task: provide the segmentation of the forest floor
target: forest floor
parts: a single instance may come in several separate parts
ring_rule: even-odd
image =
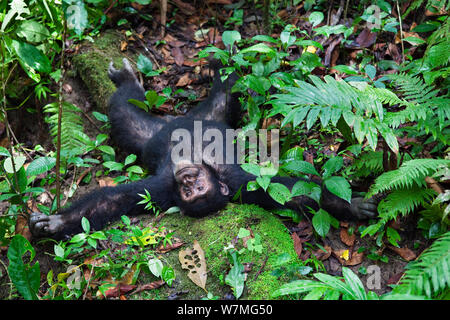
[[[401,219],[389,225],[398,231],[401,236],[400,249],[389,245],[376,246],[376,239],[366,237],[361,239],[357,233],[349,234],[349,230],[355,230],[368,223],[359,223],[341,222],[338,229],[332,228],[324,240],[314,236],[310,221],[304,220],[297,224],[285,218],[277,217],[278,224],[286,226],[286,235],[275,251],[279,253],[287,244],[300,260],[305,261],[314,257],[324,265],[326,272],[332,275],[341,275],[342,265],[351,268],[361,279],[365,287],[379,294],[389,292],[389,285],[396,283],[400,278],[408,261],[414,260],[429,244],[421,235],[413,218]],[[166,44],[158,44],[160,37],[157,14],[151,27],[143,20],[136,23],[136,33],[131,36],[125,36],[125,30],[120,30],[120,41],[114,45],[116,62],[120,56],[126,56],[132,60],[140,51],[153,59],[154,65],[166,69],[159,76],[143,79],[144,87],[161,93],[164,88],[183,89],[184,95],[176,95],[160,107],[159,112],[163,114],[182,114],[208,95],[210,71],[204,61],[193,61],[199,51],[211,42],[223,47],[219,30],[210,27],[199,33],[202,24],[210,18],[203,10],[200,14],[187,13],[187,9],[180,8],[173,18],[175,22],[166,32],[164,38]],[[79,76],[87,71],[77,69],[77,63],[68,62],[74,69],[65,80],[64,89],[65,98],[83,110],[83,120],[86,133],[92,138],[105,130],[100,129],[102,124],[91,115],[94,110],[106,114],[106,100],[95,95],[108,79],[98,80],[92,75],[99,73],[106,75],[106,67],[109,61],[104,61],[100,66],[96,66],[94,61],[83,60],[92,74]],[[42,145],[45,150],[53,149],[47,126],[38,114],[19,113],[11,116],[19,141],[29,146]],[[53,260],[53,242],[41,244],[35,244],[43,278],[48,270],[57,270],[64,271],[62,266]],[[330,60],[329,64],[333,66],[340,58],[340,64],[347,64],[355,54],[356,48],[339,54],[336,49],[335,37],[323,42],[324,50],[324,58]],[[188,299],[205,297],[198,290],[176,287],[162,293],[156,298],[165,299],[171,296],[177,298]],[[9,288],[3,268],[7,263],[6,248],[0,248],[0,258],[3,263],[0,267],[0,298],[8,298]],[[74,199],[110,181],[105,176],[87,183],[79,182]],[[184,222],[169,221],[176,235],[183,239],[187,245],[192,245],[194,238],[190,237],[179,226],[191,227]],[[240,30],[243,38],[256,35],[259,27],[256,23],[250,21]],[[77,46],[72,56],[88,53],[95,47],[95,51],[102,50],[87,42]],[[263,261],[252,261],[259,267],[254,268],[253,275],[263,270],[268,274],[277,268]],[[67,175],[63,187],[66,197],[72,181],[83,172],[74,172]],[[317,153],[316,149],[303,141],[298,141],[298,146],[304,147],[311,162]],[[370,35],[359,37],[360,46],[367,48],[372,45]],[[332,146],[336,146],[335,137],[327,137],[329,143],[324,148],[324,152],[334,153]],[[221,267],[214,272],[226,272],[226,257],[214,257],[221,260]],[[50,197],[44,193],[38,200],[43,205],[50,205]],[[233,227],[236,236],[240,227],[252,227],[247,220]],[[262,294],[255,289],[257,298],[271,298],[266,292]],[[217,230],[205,230],[205,238],[212,237]],[[228,17],[232,12],[219,9],[218,15]],[[221,221],[223,213],[212,217],[210,221]],[[214,249],[204,248],[208,250],[207,257],[213,259]],[[226,211],[241,212],[235,206],[231,205]],[[197,98],[190,102],[186,97],[192,92]],[[319,138],[320,134],[312,131],[308,138]],[[206,219],[198,223],[200,228],[209,223]],[[268,246],[272,239],[264,235],[263,239]],[[393,59],[398,59],[392,51],[377,54],[394,55]],[[227,297],[226,290],[222,290],[220,298]],[[92,172],[101,169],[101,165],[91,168]],[[126,155],[118,153],[118,157],[121,162]],[[327,252],[318,249],[317,244],[325,248]],[[173,109],[178,103],[183,103],[179,108]],[[375,279],[374,274],[378,274],[381,278]],[[190,296],[189,290],[197,292]],[[180,221],[190,218],[179,217]],[[317,72],[322,73],[322,69],[318,68]],[[184,276],[183,281],[190,281]],[[229,242],[233,238],[230,233]],[[91,68],[105,68],[97,70]],[[178,256],[177,249],[174,254]]]

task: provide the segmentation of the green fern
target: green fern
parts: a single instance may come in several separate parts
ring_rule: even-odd
[[[449,290],[450,286],[450,232],[447,232],[434,242],[429,248],[425,250],[417,260],[408,264],[407,269],[399,284],[392,291],[393,294],[403,294],[424,295],[430,298],[435,297],[441,293]]]
[[[436,171],[442,166],[450,166],[450,160],[440,159],[416,159],[404,162],[400,168],[392,171],[386,172],[377,178],[369,190],[368,197],[370,197],[376,194],[396,189],[410,189],[414,186],[421,187],[425,187],[425,177],[430,175]]]
[[[432,7],[434,7],[438,9],[445,8],[443,9],[448,10],[450,3],[448,0],[427,0],[426,8],[429,9]],[[407,17],[410,12],[418,8],[423,4],[425,0],[416,0],[411,3],[406,11],[402,16],[402,18],[403,18]]]
[[[353,166],[356,170],[355,175],[358,177],[366,177],[370,175],[377,175],[382,173],[384,169],[383,168],[383,152],[379,151],[371,151],[362,153],[360,157],[353,162]]]
[[[71,103],[63,102],[62,120],[61,127],[61,149],[71,150],[77,148],[83,148],[89,142],[89,138],[83,131],[83,125],[81,117],[79,115],[80,109]],[[46,119],[46,122],[50,124],[50,132],[54,139],[54,143],[56,144],[57,127],[58,117],[58,103],[54,102],[45,106],[43,111],[50,114]]]
[[[342,117],[348,127],[352,128],[355,137],[360,144],[366,139],[370,147],[374,150],[376,148],[379,134],[383,137],[388,145],[394,152],[398,152],[398,144],[393,130],[386,125],[383,121],[385,112],[382,104],[379,99],[375,99],[366,91],[357,89],[344,81],[337,81],[333,78],[329,76],[324,77],[325,82],[314,76],[309,76],[310,83],[298,80],[294,80],[298,87],[287,87],[283,88],[287,93],[275,94],[271,102],[274,106],[274,113],[268,114],[269,117],[274,115],[281,110],[291,110],[285,112],[285,118],[282,123],[283,126],[291,122],[295,128],[304,120],[308,130],[319,120],[323,128],[330,123],[335,126]],[[286,106],[286,108],[280,108],[280,106]]]
[[[379,218],[386,222],[389,220],[394,219],[400,214],[405,215],[412,212],[421,205],[424,205],[432,200],[436,194],[434,190],[430,189],[425,189],[417,187],[412,187],[414,188],[396,190],[388,194],[386,198],[382,200],[378,206]]]

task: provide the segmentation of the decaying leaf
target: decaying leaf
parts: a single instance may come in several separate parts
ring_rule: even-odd
[[[351,236],[348,232],[348,229],[344,228],[342,228],[340,232],[340,238],[343,243],[350,247],[353,246],[356,239],[356,235],[353,233]]]
[[[300,238],[297,233],[293,232],[291,236],[294,242],[294,248],[299,258],[301,256],[302,252],[302,242]]]
[[[321,249],[317,249],[319,250],[313,252],[314,256],[318,259],[322,261],[328,259],[332,252],[332,248],[329,246],[325,245],[324,248],[327,252],[325,252]]]
[[[187,73],[185,74],[181,77],[180,78],[177,83],[176,86],[179,87],[183,87],[191,83],[193,81],[189,78],[189,74]]]
[[[360,264],[363,260],[364,254],[363,252],[359,253],[355,250],[350,255],[350,251],[347,249],[343,249],[339,250],[333,250],[333,254],[339,261],[342,265],[347,266],[352,266]]]
[[[417,257],[415,253],[413,251],[406,247],[402,248],[398,248],[390,245],[388,245],[388,248],[392,250],[402,257],[404,259],[407,261],[411,261],[415,259]]]
[[[179,260],[181,264],[183,269],[189,270],[188,276],[196,285],[200,287],[206,291],[206,283],[207,277],[206,266],[206,262],[203,249],[200,246],[197,240],[195,240],[192,249],[188,248],[185,250],[180,250],[179,255]]]

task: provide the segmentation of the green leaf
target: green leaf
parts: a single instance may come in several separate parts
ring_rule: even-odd
[[[271,183],[268,188],[268,192],[271,197],[276,201],[281,204],[284,205],[284,203],[290,201],[291,199],[291,193],[289,189],[284,185],[280,183]]]
[[[104,114],[100,113],[96,111],[92,112],[93,116],[99,121],[104,122],[108,122],[108,116]]]
[[[137,158],[138,157],[134,154],[131,154],[127,156],[124,163],[125,165],[126,166],[130,164],[135,162]]]
[[[40,269],[39,262],[36,262],[33,266],[29,265],[35,256],[35,251],[27,239],[17,233],[10,243],[7,255],[9,261],[8,272],[10,278],[12,282],[16,287],[20,294],[27,300],[38,300],[37,294],[40,284]],[[30,252],[30,263],[27,264],[23,262],[23,257],[26,252]]]
[[[324,18],[324,14],[322,12],[318,12],[316,11],[311,13],[308,19],[309,21],[312,25],[314,27],[321,23],[322,22]]]
[[[89,233],[90,229],[90,224],[87,218],[86,217],[82,217],[81,222],[82,227],[85,233]]]
[[[338,156],[331,158],[324,164],[323,169],[324,170],[323,179],[325,179],[336,173],[342,168],[343,164],[343,158]]]
[[[244,49],[239,52],[242,54],[252,52],[262,53],[271,54],[274,56],[276,55],[276,51],[274,49],[263,43],[259,43]]]
[[[365,66],[364,69],[369,78],[373,80],[376,74],[376,68],[373,66],[369,64]]]
[[[138,70],[148,76],[153,70],[153,65],[151,61],[145,56],[141,54],[138,56],[137,65]]]
[[[316,231],[321,237],[325,237],[327,234],[331,226],[329,214],[325,211],[321,209],[315,213],[312,219],[312,223]]]
[[[353,68],[349,66],[345,65],[337,65],[332,68],[336,70],[339,72],[347,74],[351,74],[354,75],[359,73]]]
[[[283,169],[300,173],[309,174],[311,174],[319,176],[319,174],[316,170],[313,165],[308,162],[299,160],[293,160],[282,166]]]
[[[344,267],[342,269],[343,276],[346,284],[351,288],[352,292],[352,296],[357,300],[367,300],[368,298],[364,288],[363,284],[356,274],[352,272],[352,270],[348,268]]]
[[[141,109],[147,112],[149,111],[149,108],[147,104],[142,101],[135,99],[128,99],[128,102],[135,105]]]
[[[250,163],[245,163],[241,165],[241,168],[248,173],[252,174],[256,176],[259,176],[260,174],[260,167],[258,165]]]
[[[232,48],[235,42],[239,42],[241,40],[241,36],[239,32],[235,30],[230,31],[228,30],[226,31],[224,31],[222,35],[222,41],[227,48],[228,46],[231,48]]]
[[[122,171],[123,167],[124,167],[123,164],[113,161],[107,161],[103,163],[103,167],[104,166],[112,171]]]
[[[3,156],[10,157],[10,155],[9,151],[5,148],[0,146],[0,156]]]
[[[267,191],[267,189],[269,186],[271,180],[270,177],[266,176],[260,176],[256,178],[256,182],[265,190],[263,191]]]
[[[399,247],[398,241],[402,239],[401,238],[398,232],[394,229],[390,227],[387,227],[386,234],[388,240],[393,246],[398,247]]]
[[[0,30],[2,32],[3,32],[11,19],[15,16],[15,20],[25,20],[25,17],[22,17],[22,14],[26,14],[29,15],[31,11],[27,8],[27,4],[22,0],[16,0],[14,1],[10,1],[10,8],[4,17],[3,20]]]
[[[98,147],[99,150],[107,154],[114,156],[115,154],[115,153],[114,149],[110,146],[104,145],[102,145]]]
[[[162,262],[159,259],[155,258],[154,259],[150,259],[148,262],[148,265],[149,269],[152,273],[154,275],[157,277],[160,277],[162,273],[163,267],[164,267]]]
[[[14,157],[14,167],[16,172],[18,172],[21,167],[22,167],[26,160],[26,157],[24,156],[16,156],[18,157]],[[8,157],[5,161],[3,165],[6,172],[9,173],[14,173],[13,164],[12,166],[12,161],[11,157]]]
[[[161,273],[161,278],[170,286],[172,286],[172,283],[175,279],[175,273],[172,267],[165,265],[162,270]]]
[[[56,159],[52,157],[41,157],[34,160],[28,165],[26,170],[27,176],[36,176],[50,170],[54,167],[56,163]]]
[[[326,188],[332,193],[345,200],[350,203],[352,194],[351,186],[350,185],[345,178],[336,176],[332,176],[324,181]]]
[[[244,267],[238,259],[238,253],[235,251],[229,253],[232,258],[233,262],[233,266],[228,273],[225,278],[225,283],[232,287],[233,293],[237,300],[242,295],[244,287],[245,279],[246,277],[244,271]]]
[[[425,43],[427,42],[422,39],[417,37],[410,36],[403,39],[403,40],[408,42],[413,45],[420,45]]]
[[[25,38],[28,42],[37,43],[43,42],[45,40],[51,35],[48,30],[45,26],[38,22],[32,20],[28,20],[21,23],[17,29],[16,34],[21,37]]]
[[[65,251],[63,247],[59,245],[54,245],[54,251],[56,256],[60,258],[64,258],[64,255]]]
[[[12,45],[21,63],[31,68],[40,72],[46,73],[50,73],[52,71],[50,62],[48,58],[40,51],[34,46],[30,44],[13,40]]]

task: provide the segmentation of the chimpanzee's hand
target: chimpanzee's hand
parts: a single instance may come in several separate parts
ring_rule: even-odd
[[[375,198],[366,199],[362,197],[351,198],[351,203],[350,208],[352,215],[359,219],[366,219],[373,218],[377,216],[377,206],[378,202]]]

